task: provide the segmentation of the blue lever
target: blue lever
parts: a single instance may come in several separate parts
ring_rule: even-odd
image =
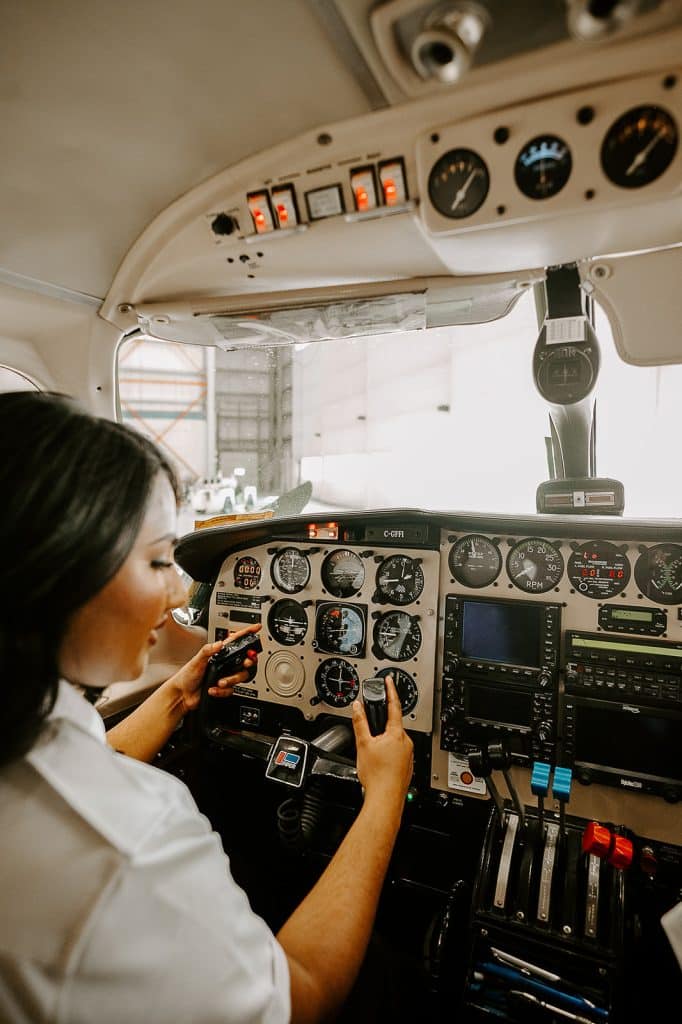
[[[556,767],[554,771],[552,790],[553,797],[563,803],[569,802],[572,782],[572,769],[563,767]]]
[[[532,767],[531,784],[531,791],[535,796],[544,797],[548,795],[551,766],[547,763],[543,762],[534,762]]]

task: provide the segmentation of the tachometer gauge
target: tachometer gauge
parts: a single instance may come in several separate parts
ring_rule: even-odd
[[[413,710],[417,703],[418,699],[418,689],[413,677],[402,669],[388,667],[380,670],[376,673],[376,677],[385,678],[388,674],[392,675],[400,701],[403,715],[407,715]]]
[[[291,599],[282,599],[273,604],[267,616],[268,629],[273,639],[279,644],[286,646],[292,646],[302,641],[306,634],[308,626],[307,616],[304,608],[298,602]]]
[[[535,593],[544,593],[557,586],[563,576],[564,564],[562,556],[558,549],[546,539],[528,538],[515,544],[509,553],[507,559],[507,572],[513,584],[523,591]]]
[[[678,145],[678,130],[673,117],[665,110],[656,106],[639,106],[628,111],[615,121],[605,136],[601,150],[601,161],[603,170],[608,179],[618,186],[631,189],[642,187],[654,181],[664,173],[673,161]]]
[[[570,149],[561,138],[551,135],[540,135],[529,141],[519,153],[515,163],[514,172],[516,183],[521,192],[529,198],[537,200],[549,198],[559,193],[568,180],[572,167],[572,159]]]
[[[279,589],[286,593],[292,594],[304,589],[310,579],[311,569],[308,557],[294,547],[287,547],[278,552],[274,557],[271,564],[271,572],[272,580]]]
[[[405,661],[415,656],[419,650],[422,640],[422,634],[417,618],[403,611],[394,611],[381,616],[374,627],[374,640],[379,656],[398,661]]]
[[[335,708],[346,708],[357,698],[359,690],[359,677],[357,672],[351,664],[343,659],[333,658],[322,662],[316,671],[315,682],[318,695],[321,701]]]
[[[439,213],[448,218],[461,219],[472,215],[479,209],[485,200],[489,189],[489,173],[486,165],[478,154],[468,149],[454,149],[444,154],[434,165],[429,175],[428,184],[429,195],[433,205]]]
[[[608,599],[621,592],[630,580],[630,566],[626,555],[619,551],[617,547],[609,542],[592,541],[582,544],[570,557],[567,564],[567,574],[572,585],[578,593],[594,599]]]
[[[500,573],[502,565],[502,556],[498,547],[485,536],[473,534],[461,538],[454,544],[449,553],[449,567],[454,578],[458,583],[471,588],[479,588],[484,587],[492,583]]]
[[[424,576],[419,561],[406,555],[394,555],[385,559],[378,568],[376,578],[378,600],[385,600],[398,605],[403,605],[416,601],[423,591],[424,583]]]
[[[668,604],[682,603],[682,546],[675,544],[660,544],[643,551],[637,561],[634,570],[636,583],[641,593],[650,600]]]
[[[315,637],[315,645],[319,651],[335,654],[349,654],[355,656],[363,656],[365,643],[365,613],[363,608],[357,605],[322,602],[317,605]]]
[[[362,588],[365,577],[365,570],[361,558],[353,551],[346,549],[334,550],[327,555],[322,564],[321,571],[321,577],[323,585],[328,592],[338,598],[346,598],[355,594]]]

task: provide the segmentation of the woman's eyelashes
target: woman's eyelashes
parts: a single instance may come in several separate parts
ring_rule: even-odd
[[[160,559],[155,559],[151,561],[151,566],[156,569],[174,568],[175,564],[173,561],[168,561]]]

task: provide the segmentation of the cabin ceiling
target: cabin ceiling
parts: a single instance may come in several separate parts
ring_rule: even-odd
[[[190,3],[164,0],[104,2],[100,0],[24,0],[2,5],[0,112],[3,145],[0,166],[0,278],[23,277],[103,298],[123,257],[148,224],[172,202],[224,168],[305,131],[416,98],[400,87],[383,61],[373,33],[371,16],[392,6],[398,13],[420,6],[420,0],[194,0]],[[566,0],[509,4],[504,0],[481,0],[492,22],[471,75],[495,75],[495,62],[566,41]],[[650,11],[676,8],[678,0],[639,0],[643,26]]]

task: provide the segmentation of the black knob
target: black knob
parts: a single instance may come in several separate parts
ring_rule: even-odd
[[[231,216],[225,213],[219,213],[211,223],[211,227],[214,233],[219,236],[229,236],[237,229],[237,221]]]
[[[577,773],[576,777],[581,784],[586,786],[592,784],[592,774],[590,770],[586,769],[580,769]]]
[[[459,667],[460,663],[460,659],[456,657],[452,656],[448,660],[444,665],[444,674],[449,675],[454,675],[457,671]]]
[[[572,670],[566,673],[565,680],[567,684],[572,685],[577,685],[579,681],[579,674]]]
[[[542,671],[538,677],[538,685],[542,688],[548,687],[551,683],[551,677],[548,672]]]
[[[663,788],[662,794],[665,801],[672,804],[679,802],[682,794],[679,788],[674,786],[667,786]]]
[[[536,736],[539,741],[543,743],[548,742],[551,737],[551,724],[547,722],[540,722],[536,729]]]

